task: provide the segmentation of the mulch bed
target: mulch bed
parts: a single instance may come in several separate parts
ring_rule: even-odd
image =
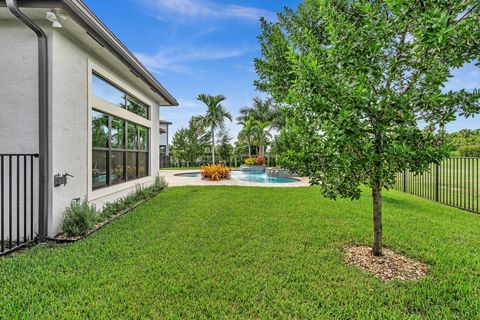
[[[366,272],[370,273],[379,278],[385,280],[399,279],[405,281],[417,280],[426,275],[428,271],[427,265],[421,262],[415,261],[385,248],[382,250],[384,255],[378,257],[373,255],[371,247],[364,245],[354,245],[346,248],[345,250],[347,263],[355,266]]]

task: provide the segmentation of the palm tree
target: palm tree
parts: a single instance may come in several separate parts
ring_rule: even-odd
[[[198,123],[205,128],[210,128],[211,132],[211,140],[212,162],[214,165],[215,161],[215,130],[224,128],[225,119],[232,121],[232,116],[225,108],[221,103],[227,98],[223,95],[211,96],[213,95],[200,94],[196,99],[202,102],[207,106],[207,112],[203,115],[195,118]]]
[[[252,102],[252,107],[244,107],[239,110],[240,115],[236,119],[238,125],[243,125],[250,119],[257,120],[262,122],[271,121],[271,127],[276,129],[280,129],[284,126],[285,122],[280,106],[274,102],[273,98],[268,98],[264,99],[257,97],[255,97]]]
[[[269,131],[269,127],[273,124],[269,121],[262,122],[254,119],[253,128],[256,134],[259,144],[260,149],[259,151],[259,155],[263,157],[265,156],[265,147],[266,141],[271,135]]]
[[[245,122],[243,127],[238,136],[239,140],[243,140],[247,143],[249,156],[250,157],[252,156],[251,152],[251,148],[252,138],[255,135],[254,120],[251,118]]]

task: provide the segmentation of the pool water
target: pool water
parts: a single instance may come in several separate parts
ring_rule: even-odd
[[[293,178],[270,177],[263,173],[262,174],[258,173],[249,173],[238,171],[232,171],[231,178],[239,180],[239,181],[257,183],[288,183],[297,182],[300,180]],[[202,175],[198,172],[191,172],[185,173],[176,174],[176,176],[185,177],[199,177]]]

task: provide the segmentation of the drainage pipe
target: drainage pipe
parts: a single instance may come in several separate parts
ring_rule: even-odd
[[[7,6],[11,13],[32,30],[37,35],[38,41],[38,110],[39,132],[39,203],[38,237],[40,242],[45,242],[48,232],[48,198],[49,176],[48,170],[49,162],[49,153],[48,130],[49,126],[48,111],[48,48],[47,37],[44,31],[20,10],[16,0],[6,0]]]

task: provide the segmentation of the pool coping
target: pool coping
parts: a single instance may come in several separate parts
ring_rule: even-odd
[[[231,179],[218,181],[214,181],[204,180],[198,177],[192,177],[178,176],[178,174],[185,173],[196,173],[200,170],[184,169],[182,170],[160,170],[159,173],[160,176],[164,176],[166,181],[168,182],[169,186],[229,186],[227,185],[236,186],[244,186],[267,187],[304,187],[309,186],[309,179],[306,177],[297,177],[291,178],[299,181],[287,183],[262,183],[248,182],[242,181],[235,179]]]

